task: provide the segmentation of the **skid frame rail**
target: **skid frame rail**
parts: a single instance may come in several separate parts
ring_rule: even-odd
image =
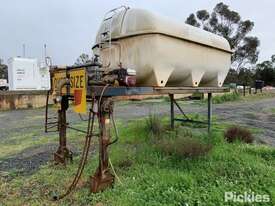
[[[144,95],[161,95],[178,94],[182,94],[203,93],[221,93],[230,92],[229,88],[221,87],[129,87],[117,86],[119,87],[109,86],[104,93],[104,96],[112,97],[119,96],[123,96]],[[98,96],[100,96],[103,86],[88,86],[87,91],[87,97]]]

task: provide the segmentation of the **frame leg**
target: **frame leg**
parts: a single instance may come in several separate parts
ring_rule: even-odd
[[[103,98],[101,102],[99,114],[99,124],[100,129],[99,144],[99,165],[95,173],[91,178],[90,186],[90,190],[92,193],[96,193],[102,191],[108,187],[113,185],[114,181],[114,177],[111,173],[109,167],[108,146],[110,145],[111,133],[110,135],[111,123],[110,116],[113,111],[113,103],[110,99],[106,98]]]
[[[64,102],[63,100],[61,103],[61,108],[62,109],[58,110],[58,121],[59,139],[59,145],[58,149],[54,154],[54,160],[56,164],[61,164],[66,165],[67,161],[70,160],[72,161],[72,152],[67,148],[66,139],[66,130],[67,126],[66,115],[67,105],[66,98]]]
[[[169,94],[170,100],[170,125],[171,129],[174,129],[174,120],[175,122],[174,113],[174,94]]]
[[[212,93],[208,93],[208,133],[212,132],[211,131],[212,116]]]

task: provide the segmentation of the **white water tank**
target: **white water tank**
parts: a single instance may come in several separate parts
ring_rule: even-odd
[[[93,47],[94,53],[99,54],[102,62],[105,67],[111,70],[117,68],[121,63],[123,67],[137,70],[137,85],[142,86],[218,86],[222,86],[231,64],[231,50],[228,41],[222,37],[195,27],[185,24],[176,23],[164,17],[161,17],[143,9],[132,9],[126,8],[116,12],[104,19],[97,34],[95,46]]]

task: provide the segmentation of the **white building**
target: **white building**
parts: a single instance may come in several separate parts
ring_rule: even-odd
[[[40,67],[39,68],[37,59],[25,58],[18,57],[14,58],[10,58],[8,61],[8,74],[9,86],[9,90],[49,90],[50,88],[50,78],[49,67]]]

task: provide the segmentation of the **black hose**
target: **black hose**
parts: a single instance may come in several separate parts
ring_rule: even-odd
[[[94,124],[95,114],[93,110],[93,105],[92,103],[92,108],[89,113],[88,125],[86,139],[85,137],[85,142],[82,153],[80,162],[78,168],[77,172],[72,182],[65,193],[59,196],[54,196],[53,199],[54,201],[60,200],[69,195],[76,186],[82,174],[87,158],[89,152],[91,139],[93,135],[93,130]],[[93,113],[92,117],[91,119],[91,113]],[[92,122],[91,121],[92,118]]]
[[[71,193],[76,186],[81,176],[86,163],[90,147],[91,139],[93,135],[93,130],[95,117],[95,113],[93,110],[95,101],[93,101],[92,106],[92,108],[89,113],[88,125],[86,138],[82,153],[81,159],[79,164],[77,172],[72,182],[65,193],[59,196],[57,195],[53,197],[53,200],[57,201],[62,199]],[[100,113],[100,104],[105,91],[109,85],[107,83],[102,90],[99,100],[98,105],[99,105],[98,110],[99,112],[97,113]],[[91,112],[92,114],[92,118],[91,117]],[[92,122],[91,123],[91,118],[92,120]]]

